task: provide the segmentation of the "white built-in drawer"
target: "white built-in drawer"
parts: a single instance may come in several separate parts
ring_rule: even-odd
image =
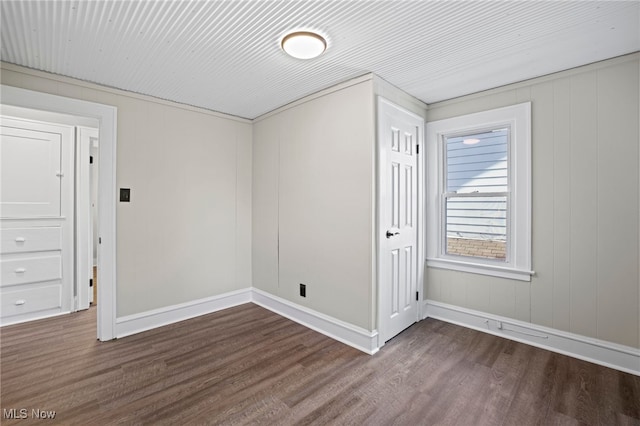
[[[0,300],[1,312],[2,318],[52,309],[61,308],[61,285],[49,285],[44,287],[24,289],[19,289],[8,291],[3,291]]]
[[[45,281],[60,280],[62,276],[61,254],[52,254],[44,256],[35,256],[6,260],[0,260],[1,278],[0,287],[5,287],[15,285]]]
[[[0,238],[1,242],[0,251],[2,254],[40,251],[57,250],[61,249],[61,227],[34,227],[32,228],[18,228],[2,229]]]

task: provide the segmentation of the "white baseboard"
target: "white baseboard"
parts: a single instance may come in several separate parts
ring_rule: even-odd
[[[369,331],[347,323],[310,309],[291,302],[255,288],[252,288],[252,302],[267,309],[336,340],[346,344],[366,353],[371,355],[375,353],[379,350],[377,331]]]
[[[199,316],[215,312],[224,309],[251,302],[251,288],[247,288],[215,296],[166,307],[118,318],[116,320],[116,337],[119,338]]]
[[[159,327],[243,304],[252,302],[256,304],[357,349],[372,355],[378,351],[378,331],[371,332],[352,325],[254,288],[248,288],[241,290],[227,293],[212,297],[117,318],[116,323],[116,337],[120,338]]]
[[[430,300],[424,300],[424,317],[437,319],[545,349],[611,368],[632,374],[640,376],[640,349],[630,347],[537,325]]]
[[[71,313],[71,311],[66,311],[62,312],[58,309],[52,309],[48,310],[32,313],[18,315],[4,318],[0,320],[0,327],[18,324],[45,319],[51,318],[64,315],[67,315]]]

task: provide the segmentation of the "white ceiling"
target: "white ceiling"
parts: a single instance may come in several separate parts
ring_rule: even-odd
[[[1,0],[1,59],[7,62],[252,119],[299,98],[348,79],[373,72],[428,104],[640,50],[640,1],[590,1],[264,1],[17,1]],[[328,38],[328,50],[320,58],[304,61],[288,57],[279,48],[279,39],[290,29],[315,29]]]

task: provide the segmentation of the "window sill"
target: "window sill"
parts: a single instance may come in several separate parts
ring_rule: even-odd
[[[491,265],[439,258],[432,258],[426,260],[427,267],[459,271],[478,274],[529,282],[531,281],[531,277],[535,272]]]

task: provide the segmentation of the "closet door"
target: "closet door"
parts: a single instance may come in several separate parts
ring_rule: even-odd
[[[418,273],[420,266],[420,260],[418,256],[418,204],[419,172],[418,147],[421,143],[422,131],[424,124],[422,118],[380,97],[378,102],[379,196],[379,240],[379,331],[382,342],[386,342],[418,320]]]
[[[62,137],[61,133],[51,133],[46,131],[6,126],[4,120],[1,129],[0,160],[1,180],[0,190],[2,197],[0,204],[0,214],[5,218],[61,217],[61,185],[62,165],[61,161]],[[18,125],[12,120],[13,125]],[[40,127],[34,124],[35,128]]]

